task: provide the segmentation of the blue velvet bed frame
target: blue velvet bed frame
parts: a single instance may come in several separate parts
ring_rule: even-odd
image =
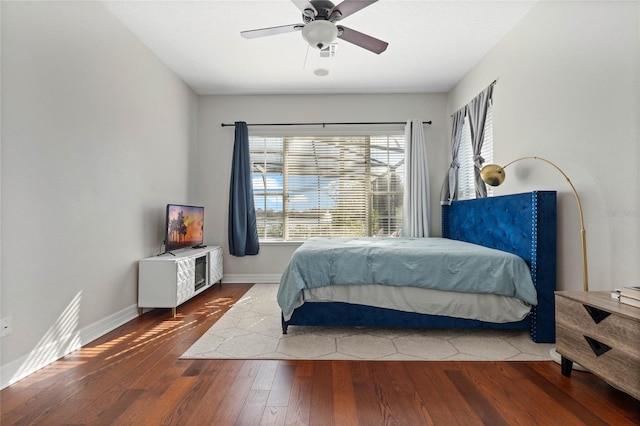
[[[538,296],[538,304],[526,318],[518,322],[504,323],[492,323],[460,318],[404,312],[383,308],[337,302],[307,302],[295,310],[290,320],[282,323],[284,334],[290,325],[353,326],[424,328],[482,328],[505,329],[529,329],[533,342],[555,342],[555,320],[554,293],[556,286],[556,191],[535,191],[526,193],[460,201],[454,201],[451,205],[442,207],[442,236],[447,238],[469,242],[512,253],[522,257],[529,265]]]

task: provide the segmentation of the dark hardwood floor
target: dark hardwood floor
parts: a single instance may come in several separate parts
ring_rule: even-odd
[[[570,379],[560,375],[560,366],[552,362],[418,362],[199,360],[179,360],[180,356],[237,300],[251,287],[245,284],[225,284],[209,290],[179,307],[177,318],[172,318],[170,310],[153,310],[0,392],[1,425],[28,424],[61,425],[104,424],[155,425],[159,424],[208,425],[294,424],[303,425],[517,425],[640,425],[640,402],[608,385],[591,374],[575,371]]]

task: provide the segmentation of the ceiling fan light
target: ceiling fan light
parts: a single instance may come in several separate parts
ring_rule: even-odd
[[[321,49],[330,45],[338,36],[338,30],[335,24],[324,20],[315,20],[305,25],[302,30],[302,35],[305,41],[306,41],[313,47]]]

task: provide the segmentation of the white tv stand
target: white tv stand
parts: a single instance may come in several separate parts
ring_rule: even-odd
[[[209,288],[223,279],[222,247],[218,246],[208,246],[203,248],[187,248],[140,260],[139,265],[138,300],[138,312],[141,316],[144,308],[172,308],[173,316],[176,316],[177,306]]]

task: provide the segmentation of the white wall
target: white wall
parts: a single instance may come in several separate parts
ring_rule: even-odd
[[[2,384],[50,361],[81,342],[134,317],[137,298],[137,260],[158,252],[162,240],[163,206],[168,202],[186,202],[194,192],[188,165],[195,155],[195,125],[197,96],[98,2],[2,2],[2,226],[1,317],[12,317],[13,333],[2,338]]]
[[[201,184],[198,199],[204,202],[206,213],[205,235],[207,244],[223,245],[225,254],[224,265],[226,281],[271,280],[281,274],[297,244],[271,245],[263,244],[259,255],[240,258],[229,256],[227,240],[227,212],[231,158],[233,150],[234,127],[221,127],[221,123],[232,123],[237,120],[252,123],[350,122],[403,121],[408,119],[433,120],[433,125],[424,127],[432,179],[431,190],[435,200],[432,204],[432,228],[437,235],[440,231],[440,206],[437,200],[448,161],[449,150],[447,141],[446,94],[381,95],[327,95],[247,96],[200,96],[198,112],[199,167]],[[287,127],[286,131],[311,131],[309,127],[294,129]],[[249,132],[261,130],[277,131],[273,128],[261,129],[250,127]],[[337,128],[333,127],[334,131],[351,130],[344,127]]]
[[[583,205],[588,254],[589,290],[606,290],[625,285],[638,284],[640,251],[639,165],[640,161],[639,101],[640,97],[640,3],[607,1],[587,2],[545,2],[537,4],[461,81],[450,93],[449,108],[450,114],[464,105],[494,79],[499,79],[494,91],[494,161],[501,165],[523,156],[541,156],[555,163],[568,175],[578,191]],[[558,273],[560,290],[582,290],[582,282],[579,216],[577,206],[569,185],[555,169],[541,161],[527,160],[508,166],[506,182],[496,190],[497,194],[521,192],[536,189],[555,189],[559,191]]]

